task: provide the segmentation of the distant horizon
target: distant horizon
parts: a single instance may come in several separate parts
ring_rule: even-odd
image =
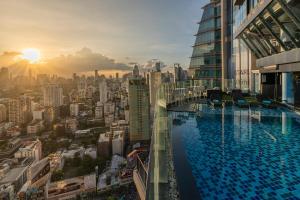
[[[197,24],[201,16],[201,8],[209,0],[192,0],[188,2],[181,0],[167,0],[162,2],[158,0],[151,1],[143,0],[131,0],[126,1],[106,0],[101,1],[92,0],[85,2],[77,0],[71,1],[42,1],[34,0],[22,1],[13,0],[9,1],[1,1],[2,15],[0,22],[2,29],[0,33],[0,67],[8,67],[14,69],[18,67],[27,68],[14,57],[29,49],[37,49],[39,53],[39,58],[31,58],[43,62],[51,60],[55,62],[54,69],[50,69],[49,73],[55,70],[62,73],[68,73],[66,69],[59,71],[58,69],[66,66],[58,61],[67,61],[59,58],[73,56],[78,62],[77,53],[87,53],[93,58],[92,65],[97,61],[98,65],[119,70],[125,70],[129,63],[136,63],[143,65],[153,59],[158,59],[168,66],[179,63],[184,67],[188,67],[195,37],[193,36],[197,30]],[[91,71],[90,67],[82,64],[75,67],[75,71]],[[66,62],[73,63],[73,59]]]

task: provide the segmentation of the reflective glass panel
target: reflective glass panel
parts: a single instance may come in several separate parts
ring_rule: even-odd
[[[270,11],[287,31],[292,38],[297,44],[299,47],[300,37],[300,31],[296,25],[291,19],[288,15],[289,14],[285,13],[279,4],[274,2],[270,7]],[[291,38],[286,38],[286,40],[291,42]]]

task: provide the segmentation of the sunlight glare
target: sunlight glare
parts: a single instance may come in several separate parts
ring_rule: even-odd
[[[22,52],[21,58],[27,60],[31,63],[35,63],[39,61],[41,56],[40,51],[37,49],[31,48],[27,48],[29,49],[24,49]]]

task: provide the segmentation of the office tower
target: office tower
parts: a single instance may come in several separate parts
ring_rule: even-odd
[[[146,83],[146,79],[141,77],[135,77],[130,79],[129,80],[129,110],[130,132],[130,142],[133,143],[143,141],[148,141],[150,138],[150,117],[149,88],[147,84]]]
[[[104,116],[104,108],[103,104],[102,104],[99,102],[97,102],[95,109],[95,118],[98,119],[102,119]]]
[[[31,104],[31,98],[25,95],[21,95],[19,98],[21,110],[20,109],[21,116],[20,114],[20,119],[22,124],[25,124],[31,121],[32,117]]]
[[[300,36],[299,32],[300,26],[300,1],[296,0],[291,0],[287,1],[281,0],[256,1],[250,0],[236,0],[234,3],[234,31],[233,36],[237,41],[235,46],[239,47],[235,53],[237,65],[240,64],[240,70],[237,66],[236,74],[240,75],[240,79],[245,82],[249,80],[251,89],[262,94],[264,96],[275,99],[282,102],[296,106],[300,106]],[[249,63],[247,57],[250,58],[249,54],[246,54],[247,51],[251,52],[252,63],[247,68],[249,75],[243,77],[243,70],[242,66]]]
[[[186,80],[186,73],[185,75],[186,71],[184,70],[183,70],[179,63],[175,63],[174,66],[174,82],[180,82]]]
[[[4,121],[6,121],[7,117],[7,109],[5,105],[1,104],[0,105],[0,123]]]
[[[162,83],[162,73],[159,71],[152,71],[154,72],[150,72],[149,82],[150,96],[150,103],[152,108],[154,108],[156,100],[156,95],[159,88]]]
[[[56,84],[50,84],[45,86],[44,86],[43,90],[44,106],[59,107],[59,106],[63,105],[63,88]]]
[[[95,70],[94,73],[94,85],[97,89],[98,87],[99,83],[98,85],[99,77],[98,70]]]
[[[222,82],[226,84],[226,80],[232,78],[232,73],[228,72],[231,68],[231,21],[231,5],[230,1],[211,0],[208,4],[203,7],[203,14],[200,22],[199,23],[199,28],[197,33],[190,64],[189,70],[189,74],[193,79],[202,80],[204,84],[211,86],[218,87],[223,87]],[[222,55],[224,59],[224,62],[222,62]]]
[[[134,65],[133,73],[133,77],[138,77],[139,75],[139,70],[137,65]]]
[[[19,124],[20,122],[20,101],[17,99],[10,99],[9,102],[8,107],[9,109],[8,114],[9,122],[14,122],[12,123]]]
[[[18,99],[10,99],[8,105],[8,114],[9,122],[12,122],[16,124],[17,125],[24,124],[30,121],[31,119],[31,99],[25,95],[21,95]]]
[[[107,102],[107,86],[106,79],[104,78],[102,78],[99,83],[99,87],[100,99],[100,104],[101,102],[103,104]]]

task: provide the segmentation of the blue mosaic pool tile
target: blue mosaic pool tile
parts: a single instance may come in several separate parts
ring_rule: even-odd
[[[294,113],[284,109],[277,109],[273,110],[267,109],[248,110],[235,108],[231,108],[223,110],[219,109],[213,109],[203,106],[198,116],[179,113],[185,116],[181,125],[174,125],[173,130],[173,134],[180,134],[184,144],[184,150],[195,180],[196,185],[200,194],[203,199],[300,199],[300,125],[299,116]],[[180,119],[177,112],[173,112],[169,117]]]

